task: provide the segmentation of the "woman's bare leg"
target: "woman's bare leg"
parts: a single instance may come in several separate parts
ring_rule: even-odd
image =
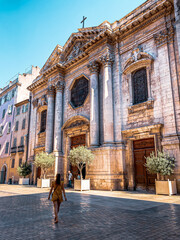
[[[52,203],[54,203],[54,210],[55,218],[55,222],[58,222],[58,202],[56,201]]]
[[[58,202],[58,214],[59,212],[61,202],[59,200]]]

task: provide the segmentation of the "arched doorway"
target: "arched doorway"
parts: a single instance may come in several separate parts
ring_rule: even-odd
[[[62,128],[63,130],[65,146],[65,151],[64,170],[64,179],[68,180],[67,179],[67,174],[68,170],[71,170],[73,175],[73,178],[76,178],[78,174],[78,170],[76,167],[72,167],[68,159],[68,155],[70,150],[71,149],[78,146],[88,146],[89,148],[89,119],[86,118],[78,115],[79,116],[75,116],[66,121]],[[83,178],[85,178],[87,169],[86,170],[86,166],[83,170],[82,175],[83,173]]]
[[[7,167],[4,165],[1,170],[0,182],[1,184],[5,184],[6,182],[7,171]]]
[[[86,144],[86,136],[84,133],[83,135],[79,135],[77,136],[71,137],[71,149],[74,148],[78,147],[79,146],[85,146]],[[77,178],[77,176],[79,173],[78,168],[74,166],[71,166],[70,168],[72,172],[74,178]],[[83,179],[85,179],[86,173],[86,165],[83,169],[82,173],[83,177]]]

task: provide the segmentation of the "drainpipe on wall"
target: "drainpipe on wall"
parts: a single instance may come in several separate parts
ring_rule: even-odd
[[[28,124],[28,129],[26,143],[26,163],[27,161],[29,156],[29,152],[28,154],[29,150],[29,141],[30,127],[31,112],[31,101],[32,97],[30,93],[29,104],[29,109]]]

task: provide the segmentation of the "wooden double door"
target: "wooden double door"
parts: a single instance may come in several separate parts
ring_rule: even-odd
[[[156,174],[151,174],[147,171],[145,166],[144,166],[146,162],[146,158],[144,158],[149,156],[151,152],[155,151],[154,140],[153,138],[151,138],[147,139],[137,140],[133,142],[134,152],[134,157],[135,175],[135,181],[136,189],[138,188],[150,190],[155,188],[155,182]]]
[[[71,149],[75,147],[81,146],[85,146],[86,144],[86,136],[84,133],[83,135],[79,135],[77,136],[71,137]],[[72,166],[70,167],[73,175],[73,178],[76,178],[79,172],[78,168],[74,166]],[[83,178],[85,179],[86,171],[86,167],[84,167],[82,171]]]

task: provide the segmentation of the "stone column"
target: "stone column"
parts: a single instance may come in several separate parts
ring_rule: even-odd
[[[54,132],[54,152],[56,152],[55,172],[55,176],[58,172],[58,168],[60,167],[59,158],[62,153],[62,136],[61,129],[63,122],[63,96],[64,82],[59,80],[55,86],[56,91],[55,108],[55,115]]]
[[[98,80],[98,76],[99,66],[97,62],[95,61],[91,63],[88,66],[89,69],[91,74],[90,79],[90,146],[94,146],[95,147],[99,145],[99,95]]]
[[[108,53],[108,54],[104,56],[100,59],[103,64],[104,68],[103,75],[103,127],[104,139],[103,144],[106,145],[112,144],[114,141],[114,136],[113,117],[113,105],[112,86],[112,66],[113,60],[112,56]]]
[[[47,114],[46,131],[46,136],[45,151],[49,153],[51,153],[53,150],[53,143],[54,127],[54,90],[53,86],[49,86],[48,89],[47,93],[48,99],[48,105]]]

